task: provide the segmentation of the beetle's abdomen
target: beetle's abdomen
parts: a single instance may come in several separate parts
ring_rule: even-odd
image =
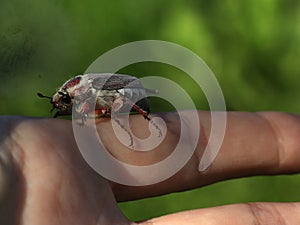
[[[97,104],[99,108],[104,107],[104,105],[108,106],[111,108],[113,101],[118,98],[123,97],[124,99],[124,104],[119,111],[120,113],[135,112],[136,110],[132,107],[132,103],[136,104],[138,106],[143,110],[147,112],[149,112],[149,103],[148,103],[146,90],[143,88],[120,88],[122,89],[114,90],[99,90],[97,95],[99,99],[98,98]]]
[[[147,94],[145,89],[143,88],[124,88],[124,89],[120,89],[119,92],[124,95],[125,95],[125,97],[129,99],[143,110],[149,113],[150,112],[149,103],[147,98]],[[131,112],[135,112],[137,111],[133,108],[131,108],[130,110]],[[120,91],[122,91],[124,90],[124,94]]]
[[[134,102],[140,99],[148,97],[147,96],[145,89],[141,88],[121,88],[123,89],[119,89],[118,92],[122,95]]]

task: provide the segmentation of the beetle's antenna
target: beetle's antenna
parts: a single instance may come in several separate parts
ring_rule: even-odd
[[[53,103],[52,98],[53,97],[46,96],[40,93],[37,93],[38,96],[42,98],[45,98],[50,99],[50,103],[52,104],[53,104],[53,108],[52,108],[50,112],[52,113],[55,108],[56,108],[54,104]],[[57,113],[56,113],[54,117],[58,116],[57,115]]]
[[[52,100],[52,97],[46,96],[40,93],[37,93],[38,96],[42,98],[47,98]]]
[[[50,103],[53,104],[53,109],[52,107],[51,113],[55,108],[55,107],[52,100],[52,97],[46,96],[40,93],[37,93],[38,96],[42,98],[45,98],[50,99]]]

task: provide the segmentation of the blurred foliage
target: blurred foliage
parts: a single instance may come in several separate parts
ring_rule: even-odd
[[[300,69],[299,65],[300,51],[300,0],[286,0],[236,1],[230,0],[196,1],[136,1],[96,1],[88,0],[84,2],[77,0],[70,1],[2,0],[0,4],[0,114],[13,114],[35,116],[50,116],[49,111],[51,107],[48,102],[36,97],[37,91],[51,96],[61,84],[72,76],[83,73],[88,66],[99,56],[110,49],[128,42],[147,39],[155,39],[175,42],[192,50],[205,60],[215,74],[222,88],[228,109],[245,111],[274,110],[300,113],[299,97]],[[142,219],[152,216],[197,207],[204,207],[221,204],[246,201],[288,201],[299,200],[296,193],[300,186],[299,178],[292,177],[251,178],[225,182],[194,191],[152,199],[120,204],[126,214],[135,219]],[[122,72],[138,76],[157,75],[169,77],[187,89],[199,109],[208,109],[208,105],[201,91],[190,79],[177,69],[157,63],[142,63],[124,68]],[[162,104],[154,105],[154,111],[164,111],[170,109]],[[184,202],[179,205],[173,202]]]

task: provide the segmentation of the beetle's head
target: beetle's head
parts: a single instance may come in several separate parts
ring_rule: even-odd
[[[55,117],[63,115],[70,115],[72,114],[72,110],[73,102],[71,97],[68,92],[59,91],[52,97],[46,96],[40,93],[37,93],[39,97],[44,98],[50,99],[50,103],[54,106],[53,107],[51,110],[51,113],[55,108],[57,111],[54,116]]]

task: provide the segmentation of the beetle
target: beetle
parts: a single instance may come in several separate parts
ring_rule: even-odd
[[[158,136],[162,136],[162,133],[159,127],[148,116],[150,112],[147,93],[157,93],[157,91],[144,88],[141,82],[138,78],[129,75],[105,73],[95,74],[89,74],[79,75],[65,82],[52,97],[37,93],[40,98],[48,98],[53,107],[51,111],[56,110],[54,118],[65,115],[71,115],[73,106],[75,106],[75,112],[81,116],[83,125],[89,116],[102,117],[111,117],[116,121],[118,125],[128,133],[130,137],[130,146],[133,147],[133,140],[131,134],[113,114],[113,113],[136,112],[140,114],[153,125],[159,132]]]

